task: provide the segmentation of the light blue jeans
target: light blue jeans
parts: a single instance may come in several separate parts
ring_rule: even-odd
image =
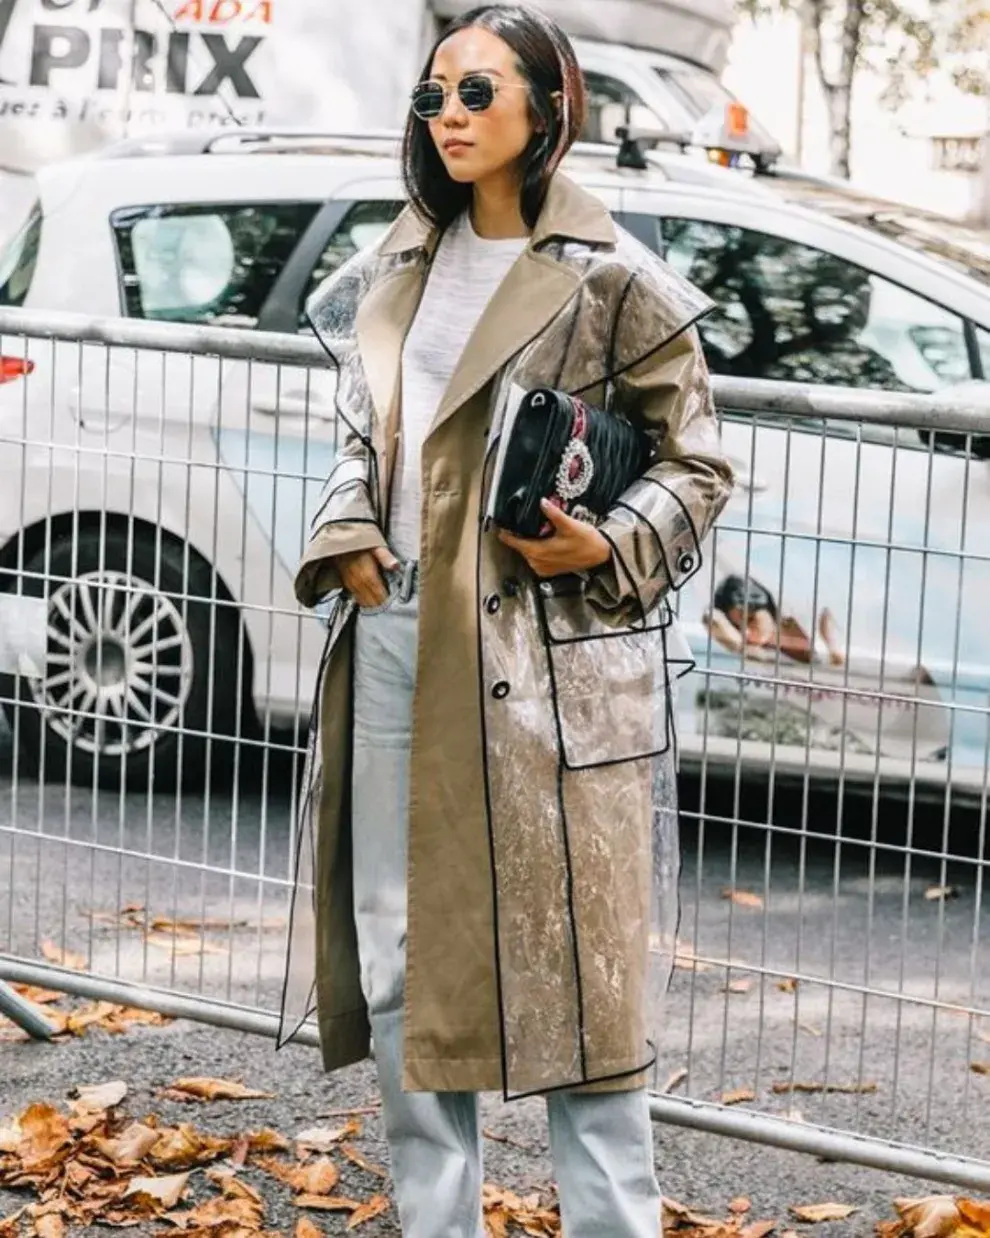
[[[359,613],[355,639],[353,769],[353,844],[355,910],[363,992],[368,1004],[397,1205],[404,1238],[484,1238],[481,1202],[483,1175],[478,1099],[475,1093],[417,1093],[402,1091],[403,1000],[406,930],[406,870],[409,762],[417,640],[417,603],[411,571],[390,576],[391,596],[385,607]],[[547,1100],[550,1141],[559,1192],[565,1238],[659,1238],[661,1210],[660,1193],[654,1173],[652,1126],[644,1089],[605,1094],[550,1093]]]

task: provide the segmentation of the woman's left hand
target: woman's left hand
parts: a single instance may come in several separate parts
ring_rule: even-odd
[[[605,563],[611,555],[611,548],[605,537],[592,525],[575,519],[544,499],[540,507],[554,528],[553,535],[541,538],[520,538],[505,530],[499,530],[498,535],[501,541],[522,555],[537,577],[546,578],[591,569]]]

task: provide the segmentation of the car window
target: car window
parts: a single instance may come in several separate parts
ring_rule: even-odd
[[[272,286],[318,208],[318,203],[284,203],[130,208],[115,213],[111,219],[118,252],[127,315],[149,319],[253,328]]]
[[[741,227],[684,219],[664,219],[661,225],[665,257],[678,271],[709,294],[719,307],[699,325],[709,363],[714,372],[739,376],[928,393],[971,377],[963,320],[939,306],[852,263],[812,247]]]
[[[363,248],[377,241],[387,230],[403,208],[404,202],[397,200],[369,200],[356,202],[350,207],[334,231],[313,270],[303,293],[299,309],[299,326],[306,328],[305,305],[310,294],[346,261]]]
[[[626,109],[636,107],[641,108],[646,106],[640,95],[620,79],[592,71],[584,71],[584,77],[587,89],[587,117],[580,136],[583,141],[616,143],[615,129],[625,123]],[[668,124],[653,112],[656,128],[668,129]]]
[[[13,306],[22,306],[28,294],[36,266],[42,230],[42,213],[40,205],[36,202],[23,224],[0,251],[0,305]]]

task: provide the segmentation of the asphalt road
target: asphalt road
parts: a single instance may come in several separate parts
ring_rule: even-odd
[[[661,1082],[686,1069],[675,1094],[710,1100],[744,1088],[756,1094],[746,1107],[990,1160],[990,1077],[972,1072],[971,1061],[990,1061],[990,1022],[937,1008],[940,1003],[990,1011],[979,820],[971,814],[918,813],[910,826],[914,851],[907,851],[905,813],[894,804],[848,806],[841,814],[828,796],[777,794],[772,815],[758,794],[746,793],[736,811],[732,787],[710,787],[700,814],[699,786],[686,787],[680,959],[667,1006]],[[250,761],[239,785],[183,796],[109,793],[39,784],[14,764],[9,742],[0,738],[0,949],[36,959],[48,941],[83,955],[89,970],[274,1009],[281,980],[294,781],[290,760]],[[365,1103],[374,1096],[373,1071],[366,1065],[326,1079],[312,1050],[295,1048],[276,1055],[267,1040],[178,1022],[110,1038],[100,1033],[55,1046],[0,1043],[0,1116],[38,1099],[61,1099],[74,1084],[123,1077],[132,1087],[133,1110],[189,1121],[154,1099],[151,1089],[180,1074],[216,1074],[248,1079],[277,1093],[277,1100],[213,1105],[193,1118],[218,1131],[267,1124],[290,1133],[322,1111]],[[753,1198],[756,1216],[784,1218],[788,1205],[836,1200],[861,1208],[851,1221],[816,1228],[818,1234],[867,1234],[875,1220],[890,1216],[890,1199],[929,1189],[900,1178],[674,1128],[658,1129],[658,1163],[666,1194],[716,1213],[739,1194]],[[489,1178],[520,1191],[552,1179],[541,1104],[485,1099],[487,1125],[513,1142],[489,1141]],[[362,1147],[372,1159],[385,1160],[378,1121],[371,1118]],[[275,1191],[268,1228],[288,1227],[291,1204]],[[786,1091],[794,1083],[860,1089],[827,1094]],[[202,933],[174,933],[166,922],[206,919]],[[367,1234],[398,1235],[394,1216],[368,1225]],[[343,1222],[321,1218],[326,1233],[343,1232]],[[925,898],[933,887],[952,887],[947,898]],[[119,912],[129,906],[135,924],[120,923]],[[352,1187],[370,1194],[371,1182],[357,1180]]]

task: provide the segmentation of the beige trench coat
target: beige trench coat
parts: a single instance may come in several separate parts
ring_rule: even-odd
[[[614,223],[599,201],[558,174],[528,245],[494,296],[464,351],[423,446],[418,659],[411,760],[404,1084],[410,1090],[501,1090],[508,1097],[585,1084],[606,1090],[639,1083],[654,1059],[659,1004],[668,976],[676,917],[677,848],[670,679],[682,671],[672,653],[669,596],[701,566],[701,543],[732,487],[712,412],[707,371],[693,324],[711,304]],[[339,365],[338,413],[351,430],[324,491],[296,583],[302,605],[329,604],[329,631],[310,740],[283,1019],[283,1041],[315,1007],[326,1069],[352,1064],[369,1052],[369,1025],[360,986],[352,903],[349,792],[353,602],[342,593],[331,560],[340,553],[384,545],[390,483],[400,431],[400,357],[438,238],[408,209],[381,241],[346,264],[316,292],[307,309],[315,331]],[[544,385],[575,391],[645,427],[655,441],[654,463],[600,525],[614,550],[610,562],[590,575],[540,583],[482,520],[502,416],[513,393]]]

